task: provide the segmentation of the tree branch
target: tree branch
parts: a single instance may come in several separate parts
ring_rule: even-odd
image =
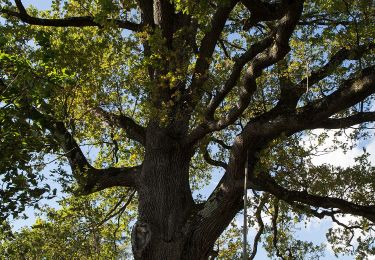
[[[144,127],[143,127],[138,124],[132,119],[131,118],[124,115],[120,115],[114,114],[103,109],[99,107],[97,107],[93,109],[93,110],[95,114],[102,118],[111,125],[119,127],[125,130],[129,138],[138,142],[142,144],[143,145],[145,145],[145,141],[146,135]]]
[[[300,203],[293,202],[289,201],[290,202],[286,202],[290,205],[295,209],[302,211],[305,213],[312,215],[317,218],[321,219],[327,216],[330,217],[334,216],[336,214],[342,213],[342,211],[338,210],[331,210],[333,209],[327,210],[323,210],[313,209],[308,205]]]
[[[102,225],[112,218],[116,216],[116,215],[121,216],[121,215],[130,203],[131,203],[134,196],[136,192],[136,190],[132,190],[130,189],[126,195],[122,196],[118,202],[106,215],[99,223],[95,224],[97,228],[98,227]],[[127,196],[127,199],[123,206],[118,210],[117,210],[120,205],[124,202],[124,200]]]
[[[290,51],[289,40],[301,15],[303,6],[303,1],[297,1],[292,2],[283,16],[278,23],[272,36],[273,44],[260,53],[255,53],[255,55],[251,61],[242,81],[243,81],[240,91],[239,100],[235,107],[232,108],[225,117],[217,121],[212,120],[207,120],[192,130],[191,134],[188,138],[188,142],[195,142],[203,137],[208,133],[220,130],[231,124],[243,113],[250,103],[251,97],[257,89],[256,80],[261,74],[263,69],[275,63],[281,59]],[[209,105],[208,116],[211,119],[216,108],[233,87],[237,80],[229,78],[228,82],[228,86],[224,87],[224,91]],[[240,61],[239,66],[235,71],[234,78],[239,75],[242,68],[248,58],[254,55],[251,48],[244,59]],[[266,40],[261,44],[256,46],[260,48],[260,51],[269,40]]]
[[[231,150],[231,146],[226,144],[224,141],[214,137],[211,137],[210,140],[211,141],[218,144],[225,149],[229,150],[230,148]]]
[[[224,28],[225,24],[230,13],[239,0],[230,0],[230,2],[227,2],[220,5],[216,12],[213,16],[211,23],[211,29],[204,36],[201,43],[199,50],[198,57],[196,63],[189,94],[187,98],[189,103],[192,103],[191,107],[194,108],[198,101],[202,93],[201,87],[208,77],[208,72],[210,61],[214,51],[216,45]]]
[[[162,30],[163,37],[166,39],[167,46],[172,49],[172,46],[174,30],[177,29],[176,23],[177,15],[175,14],[174,5],[168,0],[154,0],[153,9],[154,20],[155,24],[159,26]]]
[[[346,20],[336,20],[328,13],[317,13],[311,12],[313,13],[307,13],[303,15],[299,23],[299,25],[308,25],[329,26],[335,26],[342,25],[346,26],[355,24],[355,22],[351,20],[350,21]]]
[[[257,253],[257,250],[259,242],[264,230],[264,225],[261,214],[265,204],[266,203],[268,199],[268,195],[267,194],[263,197],[262,197],[257,209],[255,213],[255,216],[257,220],[259,227],[259,228],[254,238],[253,247],[253,249],[250,256],[249,255],[249,260],[253,260],[255,257]]]
[[[375,44],[371,43],[372,44],[357,46],[349,49],[347,48],[343,48],[336,52],[325,65],[321,68],[311,73],[312,74],[308,77],[309,85],[317,84],[316,83],[330,75],[343,61],[348,60],[357,60],[361,58],[365,53],[371,51],[369,50],[375,49]],[[303,88],[299,91],[306,91],[307,80],[305,77],[297,86],[298,89]]]
[[[94,21],[94,17],[89,16],[75,17],[69,17],[57,19],[51,18],[43,18],[33,17],[28,14],[24,6],[20,0],[15,0],[17,8],[18,8],[19,12],[12,11],[4,8],[0,10],[0,14],[5,14],[12,17],[18,17],[21,21],[31,25],[49,26],[56,27],[85,27],[89,26],[94,27],[102,27],[102,25]],[[133,31],[140,31],[141,25],[128,21],[121,20],[117,19],[107,19],[108,22],[112,22],[120,28],[127,29]]]
[[[280,252],[280,250],[278,246],[278,229],[277,222],[279,215],[279,200],[277,197],[274,202],[274,210],[272,214],[272,220],[271,218],[273,235],[272,239],[272,243],[275,250],[276,255],[279,259],[286,260],[286,259]]]
[[[302,20],[297,24],[300,25],[313,25],[318,26],[330,26],[335,25],[333,26],[343,25],[347,26],[348,25],[352,25],[354,22],[343,20],[336,20],[325,18],[317,18],[313,19],[308,19]]]
[[[153,28],[155,24],[154,23],[153,5],[153,1],[145,0],[137,0],[139,6],[141,11],[142,20],[142,24],[149,26],[152,28]]]
[[[235,158],[240,157],[240,154],[245,153],[245,148],[251,146],[252,150],[256,149],[261,146],[266,145],[269,141],[283,133],[291,135],[302,130],[320,128],[325,126],[335,128],[341,122],[343,127],[349,127],[351,123],[356,124],[366,122],[366,119],[372,121],[373,119],[373,112],[367,112],[345,118],[340,121],[335,121],[340,119],[329,118],[339,112],[349,108],[375,93],[375,66],[364,69],[357,76],[345,81],[338,89],[331,94],[323,98],[313,101],[305,106],[292,111],[288,111],[282,110],[277,106],[268,112],[248,122],[234,146],[237,147]]]
[[[316,128],[335,129],[351,127],[351,126],[363,123],[375,121],[375,112],[362,112],[343,118],[330,118],[326,120],[315,123],[312,127]]]
[[[367,98],[370,95],[375,93],[375,65],[362,70],[357,77],[353,77],[346,81],[335,91],[331,94],[323,98],[317,100],[297,110],[296,115],[298,118],[303,129],[309,129],[322,120],[329,120],[329,117],[340,111],[348,108]],[[358,120],[359,116],[353,118]],[[371,117],[371,113],[366,115]],[[310,123],[306,123],[308,119]],[[307,127],[303,128],[304,124]]]
[[[249,172],[253,172],[255,165],[258,160],[258,154],[270,141],[284,133],[288,135],[307,129],[313,128],[315,122],[322,120],[327,120],[330,116],[359,102],[375,92],[375,67],[371,67],[362,71],[361,75],[345,82],[341,85],[339,89],[325,98],[312,103],[288,115],[275,113],[276,111],[271,111],[265,114],[261,117],[255,118],[248,123],[242,133],[236,139],[232,149],[229,164],[223,177],[215,189],[206,202],[204,208],[198,213],[195,225],[205,240],[209,241],[210,237],[220,234],[222,231],[242,206],[242,199],[241,192],[237,192],[243,188],[243,173],[246,154],[249,156]],[[255,175],[251,174],[249,178],[252,182],[248,187],[268,192],[284,200],[291,200],[301,202],[314,206],[328,208],[338,208],[344,212],[365,217],[375,222],[375,206],[362,206],[340,199],[323,197],[312,195],[307,195],[302,192],[294,191],[289,191],[267,180],[261,179],[255,179]],[[198,243],[207,244],[198,234]],[[217,214],[221,216],[221,219],[216,218]],[[257,181],[256,185],[253,184]]]
[[[280,3],[276,2],[270,3],[259,0],[242,0],[243,5],[250,11],[251,15],[249,19],[245,21],[244,26],[244,30],[248,30],[260,22],[265,21],[273,21],[281,18],[286,11],[288,7],[287,6],[287,1],[283,0]]]
[[[210,102],[206,109],[205,116],[207,120],[213,120],[215,111],[220,104],[225,98],[228,94],[236,85],[241,74],[241,72],[244,66],[257,55],[263,51],[272,44],[273,40],[274,33],[272,33],[261,41],[254,44],[244,53],[236,60],[231,73],[224,85],[222,89],[220,89],[213,99]]]
[[[205,161],[209,164],[213,166],[220,167],[224,168],[225,169],[227,168],[227,164],[221,161],[216,160],[212,159],[208,151],[209,150],[206,150],[203,155]]]
[[[343,48],[336,52],[329,60],[324,66],[312,72],[309,76],[302,79],[299,83],[294,85],[289,81],[285,84],[281,84],[281,92],[279,101],[276,109],[283,109],[285,108],[294,110],[297,105],[298,101],[302,95],[306,92],[307,88],[307,82],[311,86],[317,83],[328,76],[341,64],[346,60],[357,60],[361,58],[364,54],[371,50],[375,48],[375,44],[371,44],[354,47],[349,49],[347,48]],[[285,68],[286,64],[282,64]]]
[[[63,122],[57,121],[55,119],[48,115],[43,114],[33,107],[30,106],[25,108],[27,112],[26,116],[31,119],[40,123],[43,128],[49,130],[56,141],[60,145],[69,161],[74,177],[79,185],[81,191],[84,195],[115,186],[137,187],[138,178],[141,166],[126,168],[116,168],[112,167],[107,169],[97,169],[91,166],[77,143],[69,131],[64,126]]]
[[[118,168],[112,167],[105,169],[94,169],[89,172],[88,178],[86,183],[83,189],[83,193],[88,194],[102,190],[112,187],[132,187],[137,189],[139,185],[139,177],[142,169],[142,165],[132,167],[126,167]]]
[[[89,163],[79,146],[69,131],[65,127],[64,123],[56,120],[50,116],[40,113],[35,107],[25,105],[22,109],[26,110],[26,117],[27,117],[39,123],[44,129],[48,129],[51,133],[56,142],[60,145],[65,154],[68,159],[73,172],[76,174],[76,179],[80,182],[81,175],[85,174],[89,170],[93,168]]]
[[[280,199],[291,203],[296,202],[300,202],[312,206],[324,208],[335,208],[340,209],[343,213],[347,213],[355,215],[362,216],[368,219],[373,222],[375,222],[375,205],[367,206],[360,205],[341,199],[308,194],[308,193],[304,191],[300,191],[290,190],[284,188],[278,184],[270,177],[264,174],[262,177],[257,177],[250,180],[248,184],[250,188],[257,190],[268,192]]]
[[[241,134],[237,137],[232,148],[230,161],[229,162],[227,174],[233,174],[233,178],[236,179],[242,177],[245,154],[248,153],[251,161],[256,162],[257,158],[256,154],[268,144],[272,140],[282,134],[291,135],[297,132],[309,129],[313,129],[326,126],[336,126],[340,123],[330,117],[338,112],[347,109],[375,93],[375,66],[364,69],[358,76],[346,81],[334,92],[324,98],[320,99],[294,111],[279,111],[277,107],[262,115],[248,122]],[[340,122],[346,124],[347,128],[350,122],[354,124],[366,122],[366,119],[373,120],[373,116],[372,111],[364,114],[355,115]],[[231,180],[229,176],[227,181]]]

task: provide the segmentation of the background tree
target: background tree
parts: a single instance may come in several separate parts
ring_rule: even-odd
[[[127,196],[123,196],[123,189],[120,196],[118,191],[111,189],[110,192],[102,192],[101,195],[93,194],[86,197],[71,197],[60,202],[61,209],[57,210],[47,206],[41,209],[43,215],[38,218],[33,226],[29,228],[23,228],[17,232],[13,232],[4,225],[3,237],[0,237],[0,253],[4,259],[117,259],[128,259],[131,257],[130,248],[130,233],[127,226],[131,220],[134,220],[134,213],[127,214],[134,211],[130,202],[134,195],[134,192]],[[121,218],[114,217],[118,211],[122,212]],[[110,207],[114,202],[116,207]]]
[[[55,161],[69,162],[71,173],[59,166],[52,172],[68,192],[78,195],[86,195],[116,187],[128,187],[137,192],[137,220],[132,229],[132,251],[136,259],[206,259],[214,254],[214,244],[243,207],[244,169],[247,161],[249,176],[246,187],[251,190],[249,223],[260,227],[249,257],[254,258],[258,242],[262,239],[270,254],[284,259],[303,257],[321,249],[292,238],[293,222],[306,217],[329,217],[343,228],[343,235],[338,237],[339,231],[331,231],[330,238],[333,243],[350,242],[354,228],[370,235],[358,241],[357,255],[373,254],[371,234],[375,218],[373,169],[365,153],[357,159],[357,165],[347,168],[313,164],[311,160],[328,136],[324,131],[316,137],[313,129],[337,129],[336,136],[355,126],[347,138],[355,141],[369,136],[368,128],[375,119],[372,100],[375,91],[374,42],[374,1],[337,0],[323,1],[282,0],[278,1],[169,1],[165,0],[111,1],[53,1],[48,12],[25,7],[20,0],[11,1],[2,0],[0,12],[5,19],[0,28],[1,100],[1,132],[2,218],[22,212],[25,206],[35,203],[44,196],[54,196],[41,170],[52,155]],[[208,181],[219,178],[219,183],[206,200],[192,193]],[[336,215],[358,215],[355,225],[349,226],[338,221]],[[336,141],[336,146],[346,150],[351,148],[348,143]],[[311,136],[315,139],[310,146],[303,143]],[[270,224],[262,221],[266,214],[272,218]],[[337,252],[347,250],[345,246],[336,248]],[[92,159],[87,153],[98,155]],[[220,174],[214,167],[222,169]]]

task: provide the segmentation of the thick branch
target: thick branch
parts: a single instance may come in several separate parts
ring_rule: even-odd
[[[172,49],[173,33],[174,35],[175,26],[176,20],[175,22],[176,17],[174,7],[172,3],[168,0],[154,0],[154,6],[153,4],[154,12],[154,20],[155,24],[161,27],[163,36],[166,40],[167,42],[167,46]]]
[[[334,216],[336,214],[342,213],[342,211],[338,210],[331,210],[333,209],[326,210],[314,209],[308,205],[297,202],[296,202],[288,201],[290,202],[286,202],[290,205],[295,209],[299,211],[301,211],[309,215],[311,215],[317,218],[322,219],[327,216],[330,217]]]
[[[20,0],[15,0],[19,12],[12,11],[4,8],[0,10],[0,14],[5,14],[12,17],[18,17],[21,21],[31,25],[49,26],[56,27],[85,27],[89,26],[94,27],[101,27],[102,25],[94,21],[94,18],[90,16],[74,17],[69,17],[57,19],[51,18],[43,18],[33,17],[29,15]],[[117,19],[107,19],[108,22],[112,22],[120,28],[127,29],[133,31],[138,31],[141,29],[141,25],[128,21],[121,20]]]
[[[232,149],[231,159],[228,168],[234,168],[226,174],[234,174],[235,179],[241,176],[243,169],[240,167],[243,165],[246,152],[248,151],[250,157],[254,156],[253,160],[256,160],[256,154],[267,145],[270,141],[284,133],[290,135],[303,130],[324,127],[337,127],[341,122],[343,127],[349,127],[350,123],[355,124],[366,122],[368,120],[373,120],[373,112],[362,113],[343,119],[334,119],[330,117],[341,111],[349,108],[368,97],[375,92],[375,66],[364,69],[357,77],[346,81],[334,92],[324,98],[320,99],[294,111],[281,111],[276,107],[270,111],[248,122],[240,136],[237,137]]]
[[[315,124],[319,124],[318,121],[323,120],[328,120],[330,116],[352,106],[365,99],[370,95],[375,93],[375,65],[362,70],[359,76],[350,79],[344,82],[336,91],[329,95],[313,102],[297,110],[297,116],[302,122],[307,120],[306,116],[309,117],[309,121],[312,127]],[[310,129],[307,127],[303,129]]]
[[[315,18],[313,19],[306,19],[302,20],[297,24],[301,25],[305,25],[324,26],[329,26],[348,25],[352,25],[355,23],[350,21],[344,20],[335,20],[327,18]]]
[[[28,112],[27,117],[40,123],[42,127],[49,130],[56,141],[60,145],[69,161],[73,174],[80,187],[80,191],[85,194],[87,194],[111,187],[116,186],[120,186],[137,187],[137,180],[139,175],[140,167],[119,168],[97,169],[91,166],[77,143],[69,131],[65,127],[63,123],[56,120],[50,116],[43,114],[33,107],[27,107]]]
[[[137,1],[141,11],[142,24],[152,27],[154,27],[153,1],[145,0],[139,0]]]
[[[133,187],[137,188],[139,184],[138,181],[140,174],[142,166],[134,166],[136,167],[118,168],[113,167],[105,169],[95,169],[90,171],[89,173],[87,182],[83,189],[84,193],[91,193],[106,189],[112,187]]]
[[[145,128],[139,125],[132,119],[131,118],[124,115],[119,115],[108,112],[103,109],[99,107],[96,107],[96,108],[92,110],[99,116],[103,118],[107,121],[110,125],[119,127],[125,130],[129,138],[138,142],[142,144],[143,146],[145,143]]]
[[[347,213],[355,215],[362,216],[368,219],[373,222],[375,222],[375,205],[367,206],[360,205],[341,199],[308,194],[307,192],[290,190],[286,189],[279,185],[271,178],[264,175],[261,177],[254,178],[248,182],[249,187],[257,190],[269,192],[278,198],[290,203],[296,202],[300,202],[312,206],[324,208],[336,208],[340,209],[343,213]]]
[[[313,129],[314,128],[337,129],[350,127],[359,124],[369,122],[374,122],[375,120],[375,112],[362,112],[343,118],[330,118],[326,120],[318,122],[313,125]]]
[[[93,168],[89,163],[79,146],[69,131],[65,127],[64,123],[56,120],[50,116],[43,114],[33,107],[31,106],[22,108],[28,110],[27,114],[26,116],[31,119],[40,123],[40,124],[44,129],[48,129],[51,133],[56,142],[60,145],[65,154],[68,159],[73,172],[76,176],[77,181],[80,182],[81,175],[85,174],[89,170]]]
[[[324,127],[331,128],[339,127],[340,122],[342,127],[349,127],[351,123],[354,125],[359,123],[363,123],[369,121],[373,121],[373,112],[360,113],[343,119],[335,119],[330,117],[341,111],[345,110],[353,106],[375,93],[375,65],[361,71],[359,75],[346,81],[335,91],[331,94],[325,97],[312,102],[305,106],[292,111],[286,111],[277,106],[273,109],[259,117],[252,120],[246,125],[237,143],[233,146],[237,147],[235,158],[239,157],[241,154],[245,153],[245,149],[251,145],[252,149],[258,146],[264,146],[273,138],[275,138],[283,133],[290,135],[300,131]]]
[[[319,13],[311,12],[313,13],[308,13],[303,15],[299,23],[301,25],[305,25],[326,26],[335,26],[342,25],[346,26],[355,24],[355,22],[351,20],[346,20],[336,19],[333,17],[328,13]]]

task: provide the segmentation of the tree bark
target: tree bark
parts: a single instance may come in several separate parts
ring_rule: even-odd
[[[167,130],[159,127],[150,127],[147,129],[146,144],[146,151],[140,179],[141,186],[138,189],[139,199],[138,214],[139,212],[137,223],[134,225],[132,235],[132,247],[135,259],[181,259],[184,244],[185,234],[184,226],[193,208],[194,204],[189,184],[189,166],[191,155],[190,149],[185,149],[174,139],[169,136]]]

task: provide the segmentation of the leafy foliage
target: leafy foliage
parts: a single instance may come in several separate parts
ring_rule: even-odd
[[[60,201],[58,210],[48,206],[43,207],[40,212],[40,216],[30,228],[24,228],[15,232],[8,229],[3,231],[4,236],[0,240],[0,249],[1,255],[7,259],[37,259],[41,257],[48,259],[67,259],[71,258],[78,259],[129,259],[129,253],[130,234],[126,231],[130,222],[134,219],[135,215],[131,213],[134,208],[134,204],[127,203],[126,198],[122,195],[124,190],[110,190],[112,191],[85,197],[73,197]],[[108,211],[114,213],[119,210],[123,211],[120,219],[111,215],[107,215]],[[109,208],[113,204],[119,204],[118,208]],[[130,201],[133,197],[126,196]],[[123,207],[127,206],[127,212]]]
[[[218,257],[224,259],[241,259],[241,226],[238,221],[242,206],[243,164],[249,159],[250,182],[247,187],[254,191],[249,198],[248,226],[254,228],[255,239],[248,253],[253,257],[260,243],[271,258],[292,259],[319,259],[326,247],[296,238],[296,226],[317,218],[330,218],[334,223],[326,236],[335,254],[352,254],[361,259],[374,255],[373,227],[375,194],[374,169],[367,151],[355,158],[355,164],[349,167],[313,163],[320,154],[340,150],[347,153],[372,139],[374,84],[375,33],[374,4],[372,0],[286,1],[191,1],[183,0],[163,1],[155,0],[151,9],[144,1],[80,0],[54,0],[46,11],[30,6],[25,9],[20,1],[0,0],[0,95],[0,220],[4,222],[0,239],[0,255],[10,258],[57,258],[97,259],[128,258],[130,249],[130,228],[138,217],[146,215],[137,211],[137,207],[144,205],[134,198],[133,188],[139,193],[148,189],[139,184],[154,177],[140,171],[152,157],[150,152],[167,150],[171,155],[189,153],[185,179],[195,202],[187,222],[221,227],[206,233],[217,235],[207,247],[218,248]],[[59,182],[67,196],[60,204],[60,209],[41,207],[41,216],[32,227],[12,232],[8,219],[20,217],[27,206],[39,207],[41,199],[56,197],[56,190],[50,187],[51,180]],[[338,220],[348,214],[358,216],[349,223]],[[175,214],[166,212],[166,217],[158,218],[162,223]],[[210,196],[205,196],[214,183],[219,183]],[[51,157],[57,167],[46,163]],[[193,227],[189,237],[200,228]],[[165,186],[162,191],[174,189]],[[68,164],[72,171],[64,170]]]

